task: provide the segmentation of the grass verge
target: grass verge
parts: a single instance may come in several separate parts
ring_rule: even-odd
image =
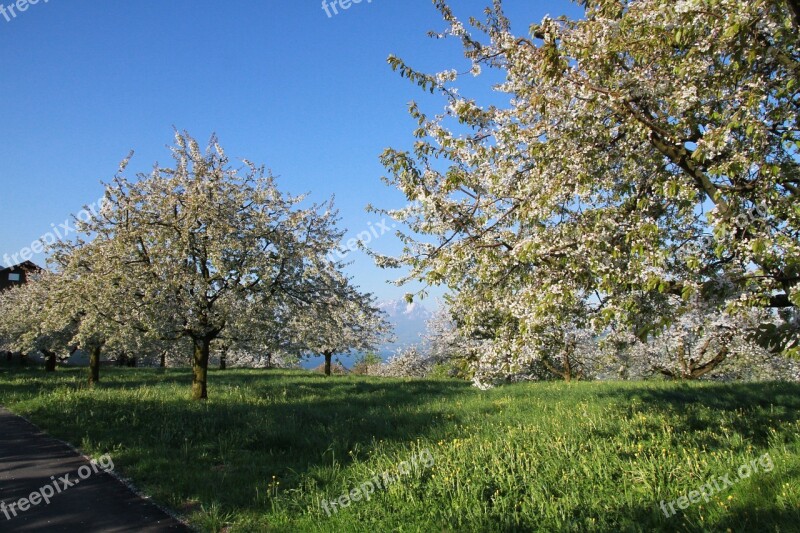
[[[85,370],[62,369],[51,375],[37,369],[0,369],[0,403],[88,453],[111,453],[117,470],[158,501],[182,513],[201,531],[796,531],[800,522],[800,384],[738,384],[649,382],[557,383],[519,384],[482,393],[461,382],[323,376],[301,371],[229,370],[210,374],[210,400],[204,403],[189,402],[190,375],[187,370],[103,369],[103,382],[92,391],[85,386]],[[680,510],[678,499],[725,475],[734,483]],[[366,501],[367,482],[382,472],[392,472],[397,480],[377,486]],[[666,517],[660,503],[675,501],[675,516]],[[337,501],[350,494],[328,512],[321,502]],[[740,477],[742,465],[750,465],[750,476]],[[432,466],[420,461],[430,451]]]

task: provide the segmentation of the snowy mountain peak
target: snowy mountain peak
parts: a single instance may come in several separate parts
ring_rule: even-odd
[[[406,320],[421,321],[426,321],[431,317],[432,313],[423,305],[417,302],[409,303],[402,300],[389,300],[377,303],[377,307],[386,313],[391,319],[402,318]]]
[[[384,348],[388,349],[420,342],[422,333],[425,331],[427,321],[432,317],[432,312],[419,302],[409,303],[403,300],[388,300],[377,303],[377,307],[386,313],[389,321],[394,326],[394,330],[396,337],[396,342]]]

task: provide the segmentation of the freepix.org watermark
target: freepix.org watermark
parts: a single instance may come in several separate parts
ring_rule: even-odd
[[[23,513],[39,505],[43,502],[47,505],[51,503],[51,499],[95,474],[101,472],[111,472],[114,468],[114,463],[109,455],[105,454],[96,461],[91,460],[89,465],[82,465],[77,471],[77,478],[72,478],[70,473],[58,477],[54,476],[49,477],[51,481],[30,494],[27,498],[23,498],[8,504],[4,501],[0,502],[0,511],[8,521],[18,516],[18,512]]]
[[[346,508],[353,502],[364,500],[369,501],[377,488],[383,490],[400,479],[404,475],[410,475],[415,469],[430,468],[434,463],[434,457],[427,447],[411,457],[411,461],[402,461],[397,465],[395,475],[388,471],[376,475],[369,480],[361,483],[350,491],[333,500],[320,502],[329,517],[332,513],[338,513],[338,507]]]
[[[322,8],[329,18],[339,14],[339,9],[343,10],[347,10],[355,4],[359,4],[363,1],[370,4],[372,0],[322,0]]]
[[[374,224],[371,222],[368,223],[368,228],[358,233],[355,238],[350,238],[340,247],[328,253],[327,257],[329,261],[336,262],[344,259],[349,253],[357,250],[361,247],[365,247],[372,242],[378,239],[396,227],[396,224],[388,225],[386,217],[379,222]]]
[[[767,472],[771,472],[774,468],[774,464],[769,453],[766,453],[759,458],[744,464],[739,467],[733,479],[731,474],[726,474],[722,476],[714,476],[697,490],[690,491],[689,493],[669,502],[661,501],[659,506],[664,514],[668,518],[677,514],[676,506],[681,510],[687,509],[690,505],[699,503],[702,498],[707,504],[710,500],[710,497],[735,485],[739,481],[750,477],[751,475],[760,471]]]
[[[17,0],[7,5],[0,4],[0,15],[4,18],[6,22],[10,22],[18,16],[18,13],[23,13],[27,11],[30,6],[38,4],[41,1],[48,4],[49,0]]]
[[[75,221],[87,223],[97,217],[107,200],[104,195],[93,203],[85,207],[76,215],[72,218],[67,218],[63,223],[59,224],[51,223],[51,230],[32,242],[29,246],[22,249],[18,252],[13,254],[3,254],[2,263],[7,266],[13,266],[25,261],[29,261],[35,255],[43,252],[51,245],[58,241],[61,241],[76,231]]]

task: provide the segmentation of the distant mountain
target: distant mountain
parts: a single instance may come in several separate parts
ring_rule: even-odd
[[[410,304],[402,300],[386,300],[378,303],[377,307],[386,313],[389,321],[393,325],[396,338],[394,343],[381,347],[381,353],[392,352],[398,347],[421,342],[421,334],[425,332],[427,322],[431,317],[433,313],[420,303],[416,302]]]
[[[395,342],[378,347],[377,354],[385,360],[389,358],[399,347],[420,343],[422,334],[426,328],[426,323],[434,314],[424,306],[417,302],[410,304],[402,300],[386,300],[377,303],[377,307],[385,312],[390,323],[394,326]],[[341,362],[346,368],[351,368],[361,354],[336,354],[333,360]],[[310,369],[315,368],[324,362],[323,357],[306,357],[301,364],[303,368]]]

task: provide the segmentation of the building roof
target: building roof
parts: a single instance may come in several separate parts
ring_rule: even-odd
[[[8,267],[0,268],[0,273],[3,273],[7,271],[11,271],[12,272],[21,270],[37,272],[43,269],[31,261],[24,261],[24,262]]]
[[[16,285],[26,283],[28,279],[28,274],[41,272],[42,268],[30,261],[26,261],[22,263],[0,269],[0,291]]]

